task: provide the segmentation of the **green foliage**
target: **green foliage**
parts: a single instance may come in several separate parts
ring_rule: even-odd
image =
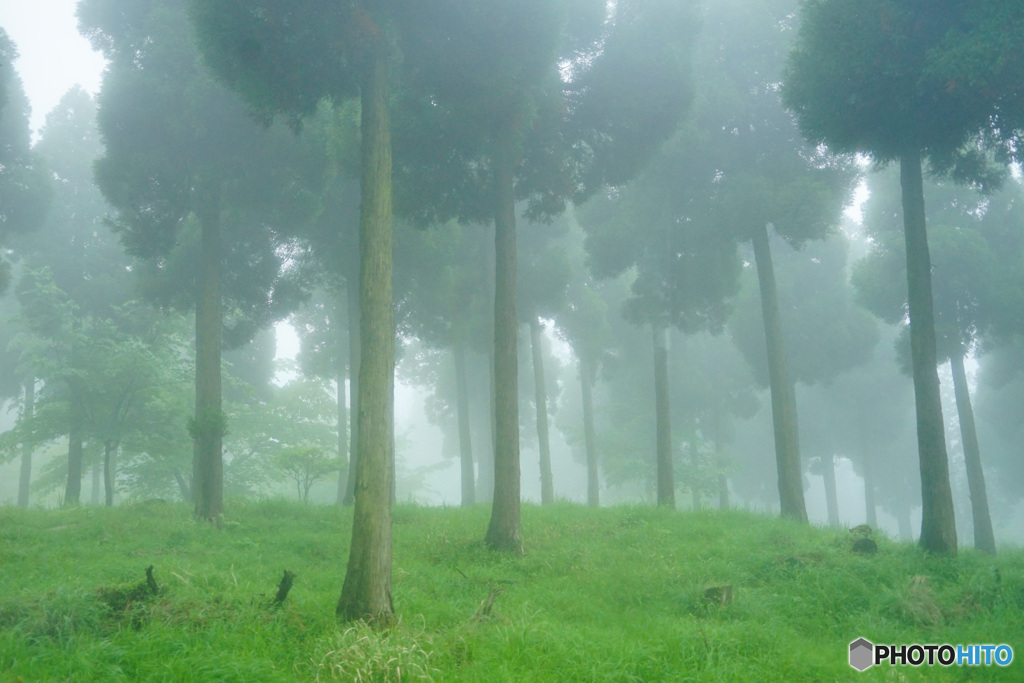
[[[625,507],[595,510],[569,505],[523,508],[528,551],[524,556],[493,555],[477,539],[488,514],[484,505],[466,510],[395,507],[395,601],[402,620],[394,630],[381,632],[339,625],[334,615],[340,559],[346,554],[350,510],[276,502],[231,504],[222,531],[192,521],[190,506],[154,501],[111,509],[84,508],[62,511],[0,510],[0,665],[6,676],[28,680],[202,680],[221,681],[397,680],[400,666],[403,680],[698,680],[816,681],[850,679],[847,644],[860,636],[879,642],[1019,642],[1024,635],[1018,615],[1024,607],[1024,556],[1007,548],[995,559],[966,550],[956,559],[931,557],[914,547],[878,538],[879,554],[867,558],[850,553],[850,532],[822,530],[740,512],[677,513],[658,509]],[[102,591],[138,583],[151,563],[160,593],[139,605],[138,628],[131,628],[101,602]],[[904,668],[898,672],[908,680],[960,680],[964,669]],[[283,567],[296,573],[295,585],[280,610],[266,609]],[[705,587],[732,585],[732,604],[708,604]],[[893,671],[879,666],[857,677],[886,681]],[[474,617],[495,588],[489,619]],[[984,678],[1014,675],[994,668],[975,671]]]
[[[309,491],[313,484],[341,468],[341,463],[336,459],[329,458],[323,451],[315,447],[308,447],[294,446],[281,449],[273,458],[273,465],[290,478],[294,480],[296,484],[298,497],[304,502],[308,502]]]

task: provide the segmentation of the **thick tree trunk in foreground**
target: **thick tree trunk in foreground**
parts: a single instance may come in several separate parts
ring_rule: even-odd
[[[675,494],[668,380],[668,330],[658,326],[652,326],[654,361],[654,373],[656,426],[657,504],[675,508]]]
[[[113,506],[115,491],[115,482],[116,464],[115,460],[116,450],[111,442],[105,442],[104,447],[103,474],[105,501],[105,505],[109,507]]]
[[[915,151],[904,154],[900,161],[900,172],[906,249],[911,348],[922,493],[922,524],[920,542],[923,548],[934,553],[957,554],[957,538],[948,467],[939,384],[936,365],[936,348],[931,281],[931,268],[927,237],[920,153]]]
[[[509,140],[500,144],[495,161],[495,252],[496,256],[495,283],[495,353],[494,357],[495,423],[494,484],[492,512],[486,536],[486,544],[494,549],[522,552],[520,487],[521,483],[518,404],[516,277],[516,224],[514,208],[514,161]]]
[[[475,473],[471,437],[468,389],[464,346],[461,341],[456,341],[453,348],[453,360],[455,373],[457,412],[459,436],[461,488],[461,505],[467,507],[475,504]]]
[[[359,423],[358,418],[361,335],[360,326],[360,293],[358,284],[350,279],[346,286],[348,321],[349,349],[349,421],[349,468],[342,505],[354,505],[356,476],[358,469],[358,460],[359,452],[358,445]]]
[[[392,551],[392,490],[394,447],[393,421],[394,399],[394,354],[395,334],[392,275],[392,175],[388,59],[383,41],[377,36],[372,55],[368,54],[361,85],[362,176],[360,224],[360,246],[361,354],[359,372],[358,425],[359,434],[351,547],[343,588],[337,607],[337,615],[346,621],[360,619],[383,627],[394,621],[391,585]]]
[[[64,500],[64,506],[78,505],[80,502],[83,471],[83,436],[82,432],[84,419],[83,408],[76,399],[72,398],[70,424],[68,439],[68,472]]]
[[[223,460],[222,445],[225,423],[222,404],[221,351],[222,322],[221,303],[221,267],[222,245],[219,197],[215,194],[204,200],[198,212],[201,232],[200,268],[196,310],[196,366],[195,387],[196,391],[195,414],[192,435],[194,440],[193,463],[193,490],[196,518],[219,524],[223,512]]]
[[[968,481],[971,499],[975,547],[984,553],[995,554],[996,548],[987,495],[974,417],[964,365],[963,352],[952,354],[950,360]]]
[[[542,330],[538,319],[535,315],[529,322],[531,338],[531,344],[535,389],[536,417],[540,458],[541,500],[542,504],[554,504],[553,479],[551,465],[546,388],[543,363]]]
[[[336,496],[336,505],[343,505],[345,501],[347,486],[352,468],[352,461],[349,448],[349,412],[347,404],[346,382],[348,378],[348,364],[344,356],[346,336],[349,334],[347,329],[343,331],[341,323],[343,303],[339,293],[336,303],[335,313],[330,320],[337,344],[335,359],[336,400],[337,404],[337,446],[338,458],[340,462],[348,461],[348,467],[345,473],[339,473]]]
[[[29,492],[31,481],[33,448],[31,443],[22,443],[22,450],[18,495],[18,506],[24,508],[28,507],[30,497]],[[24,409],[23,418],[26,424],[30,424],[34,413],[35,379],[31,378],[25,383],[24,392]]]
[[[594,425],[593,404],[593,384],[596,372],[593,366],[593,361],[581,354],[579,366],[582,394],[584,430],[584,441],[586,457],[588,480],[588,505],[595,507],[600,507],[600,493],[599,472]]]
[[[802,481],[795,395],[792,384],[789,380],[784,346],[781,317],[772,260],[769,245],[767,224],[754,229],[752,239],[760,291],[767,352],[781,514],[806,523],[807,517]]]

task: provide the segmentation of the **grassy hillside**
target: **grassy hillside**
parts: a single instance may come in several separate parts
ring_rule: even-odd
[[[185,505],[152,502],[131,506],[53,511],[0,510],[0,681],[310,681],[314,680],[639,681],[759,681],[1024,679],[1024,554],[1015,550],[991,559],[966,550],[955,561],[926,557],[914,547],[879,539],[877,555],[853,554],[851,532],[820,530],[741,512],[676,513],[652,508],[589,509],[572,505],[524,508],[525,556],[494,554],[481,545],[489,511],[399,506],[395,512],[394,597],[401,624],[386,634],[338,624],[333,617],[346,562],[350,511],[280,502],[231,503],[223,531],[193,522]],[[860,675],[846,664],[848,643],[861,635],[876,643],[1008,643],[1018,658],[1009,668],[875,667]],[[270,604],[285,569],[296,573],[293,589],[279,608]],[[732,602],[717,605],[706,598],[708,587],[732,586]],[[145,586],[145,567],[153,565],[158,592],[153,596]]]

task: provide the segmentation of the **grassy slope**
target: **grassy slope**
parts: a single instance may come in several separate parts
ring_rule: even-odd
[[[524,508],[525,557],[492,554],[480,545],[489,511],[398,507],[395,512],[394,594],[401,625],[386,635],[337,624],[333,615],[344,572],[351,511],[278,502],[232,504],[222,532],[192,522],[185,506],[156,502],[129,507],[27,512],[0,507],[0,681],[115,680],[223,681],[396,680],[412,680],[425,673],[437,680],[585,681],[730,680],[742,681],[903,680],[886,667],[858,674],[847,666],[847,643],[861,635],[875,642],[1009,643],[1018,657],[1008,669],[900,668],[905,679],[1024,678],[1024,554],[1007,551],[994,560],[968,550],[952,561],[927,557],[913,547],[880,540],[880,554],[865,558],[849,552],[850,534],[811,528],[740,512],[675,513],[651,508],[589,509],[571,505]],[[160,594],[115,613],[100,600],[99,588],[132,587],[153,563]],[[736,598],[729,606],[708,606],[702,595],[706,585],[733,584]],[[282,609],[268,607],[284,568],[298,575]],[[499,589],[490,619],[473,616],[492,589]]]

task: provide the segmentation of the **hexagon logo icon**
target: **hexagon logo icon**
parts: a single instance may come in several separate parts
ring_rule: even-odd
[[[873,644],[864,638],[860,638],[851,642],[849,648],[849,665],[859,671],[863,671],[873,665]]]

